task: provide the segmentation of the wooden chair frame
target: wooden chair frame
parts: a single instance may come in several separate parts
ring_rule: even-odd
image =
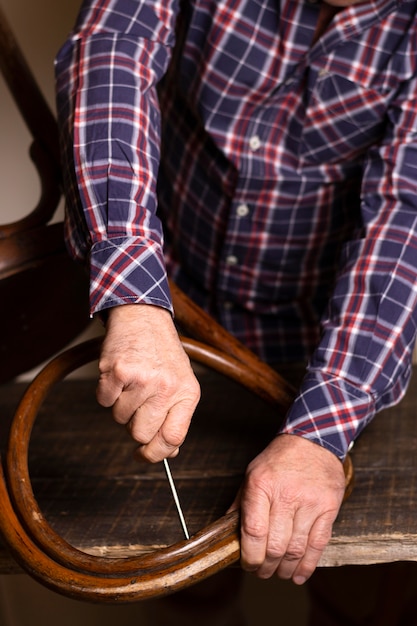
[[[71,260],[65,248],[62,222],[52,222],[62,197],[61,186],[61,172],[57,123],[25,59],[3,12],[0,6],[0,69],[16,105],[32,137],[30,155],[40,180],[41,190],[39,201],[23,218],[0,225],[0,325],[3,330],[0,346],[0,383],[10,380],[38,365],[62,349],[90,324],[88,309],[88,280],[83,269]]]

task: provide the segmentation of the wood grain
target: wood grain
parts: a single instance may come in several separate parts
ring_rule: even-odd
[[[133,458],[134,446],[123,428],[114,424],[109,411],[100,407],[95,400],[95,381],[71,380],[59,384],[43,407],[33,432],[30,451],[30,470],[34,492],[43,513],[51,525],[66,541],[90,554],[117,557],[130,556],[180,541],[182,532],[162,465],[139,464]],[[369,425],[351,452],[356,477],[353,492],[342,508],[330,543],[319,565],[366,564],[399,560],[417,560],[416,488],[417,442],[416,416],[417,390],[411,384],[409,391],[400,405],[382,413]],[[171,467],[190,531],[194,533],[225,513],[239,487],[247,464],[275,434],[279,418],[274,409],[232,381],[199,367],[198,374],[203,388],[202,399],[186,441],[178,458],[171,461]],[[24,384],[9,383],[0,387],[1,441],[4,448],[8,422],[23,392]],[[19,570],[5,550],[0,550],[0,569],[4,574]]]

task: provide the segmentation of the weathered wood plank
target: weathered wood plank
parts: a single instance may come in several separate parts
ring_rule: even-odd
[[[128,556],[182,539],[181,530],[162,465],[152,466],[133,460],[134,445],[123,428],[114,424],[109,411],[99,407],[95,400],[95,380],[71,380],[60,384],[41,411],[31,439],[30,464],[33,489],[43,512],[51,525],[70,543],[90,553],[112,556]],[[401,404],[380,414],[362,435],[351,452],[356,474],[354,491],[343,507],[335,524],[333,537],[321,561],[322,566],[375,563],[399,560],[417,560],[417,494],[416,481],[417,457],[417,389],[413,383]],[[237,385],[217,375],[199,370],[203,391],[201,404],[179,457],[170,463],[190,531],[195,532],[224,513],[239,487],[246,465],[276,432],[278,418],[275,411]],[[23,384],[7,384],[0,387],[1,447],[4,451],[8,423],[24,390]],[[4,550],[0,550],[0,572],[8,573],[18,570]]]

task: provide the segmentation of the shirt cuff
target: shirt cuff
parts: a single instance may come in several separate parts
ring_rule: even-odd
[[[160,245],[135,237],[129,238],[121,237],[102,241],[94,245],[90,253],[90,314],[94,315],[114,306],[140,303],[160,306],[173,312],[170,292],[165,267],[163,253]]]
[[[286,421],[280,430],[280,434],[294,434],[302,436],[324,447],[332,452],[343,461],[346,456],[350,445],[359,435],[375,414],[375,404],[371,395],[346,380],[318,371],[310,371],[306,376],[301,386],[300,391],[288,413]]]

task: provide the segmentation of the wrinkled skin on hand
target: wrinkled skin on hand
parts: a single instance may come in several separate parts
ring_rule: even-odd
[[[112,407],[115,422],[126,425],[133,439],[139,443],[138,454],[151,462],[156,462],[168,457],[176,456],[187,433],[192,416],[200,398],[200,387],[191,367],[189,359],[183,348],[169,311],[156,306],[139,304],[116,307],[110,310],[105,337],[99,361],[100,375],[97,390],[98,403],[106,407]]]
[[[261,578],[267,578],[275,574],[284,579],[292,579],[297,584],[302,584],[311,576],[331,536],[333,522],[336,518],[344,496],[345,482],[343,465],[335,455],[322,447],[301,437],[293,435],[280,435],[271,442],[266,449],[253,460],[248,467],[244,484],[238,498],[232,507],[241,506],[241,563],[243,568],[254,573]]]

